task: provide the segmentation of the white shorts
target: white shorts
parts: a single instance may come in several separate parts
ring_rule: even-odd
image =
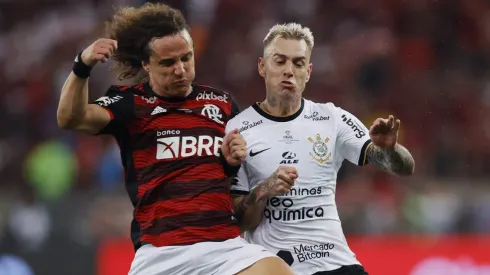
[[[264,258],[277,256],[269,252],[260,245],[250,244],[240,237],[220,242],[205,242],[184,246],[174,246],[156,247],[152,245],[145,245],[138,249],[132,263],[129,275],[233,275],[250,266]]]

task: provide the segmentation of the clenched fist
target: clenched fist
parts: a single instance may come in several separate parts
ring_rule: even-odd
[[[103,39],[99,39],[93,43],[83,51],[81,57],[84,64],[90,67],[94,66],[99,62],[105,63],[114,53],[117,49],[117,41],[115,40],[101,38]]]
[[[261,188],[260,192],[262,196],[268,197],[272,197],[285,194],[289,192],[294,185],[294,181],[298,178],[298,173],[296,167],[284,166],[279,166],[279,168],[268,178],[264,182],[260,187]]]
[[[227,162],[229,164],[233,166],[237,166],[241,164],[245,159],[247,154],[246,151],[246,143],[242,136],[238,132],[238,128],[226,134],[223,139],[223,143],[221,147],[221,151]]]

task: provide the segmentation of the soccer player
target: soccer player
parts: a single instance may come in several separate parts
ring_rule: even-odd
[[[131,225],[131,237],[136,251],[129,275],[178,275],[185,274],[208,275],[292,274],[290,269],[283,260],[258,245],[249,244],[239,236],[240,231],[233,214],[233,206],[230,194],[231,178],[246,155],[245,143],[236,130],[224,135],[225,125],[239,111],[230,94],[210,87],[192,84],[195,76],[193,43],[182,13],[163,4],[146,4],[139,8],[124,8],[118,11],[107,26],[108,38],[97,40],[76,57],[72,71],[63,87],[58,109],[58,122],[61,128],[92,134],[106,134],[114,136],[120,146],[122,162],[125,169],[126,188],[134,209],[134,218]],[[92,104],[88,104],[88,79],[92,67],[99,62],[106,62],[110,57],[114,60],[122,78],[139,80],[139,84],[132,86],[111,86],[104,97],[99,98]]]
[[[316,103],[301,97],[312,70],[310,58],[314,42],[313,35],[309,29],[298,24],[290,23],[272,27],[264,40],[263,56],[258,60],[258,72],[265,79],[266,99],[250,107],[230,120],[226,128],[227,133],[238,127],[250,151],[241,167],[232,189],[236,217],[245,233],[246,239],[252,243],[259,244],[283,258],[298,275],[342,274],[356,275],[367,274],[349,247],[343,233],[335,202],[336,177],[344,159],[361,166],[369,163],[383,170],[396,175],[411,175],[414,170],[414,161],[410,153],[396,141],[400,122],[390,115],[388,119],[377,118],[369,130],[353,115],[331,103]]]

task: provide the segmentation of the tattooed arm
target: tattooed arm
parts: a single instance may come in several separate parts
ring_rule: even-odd
[[[268,198],[288,193],[294,184],[294,180],[298,177],[297,171],[295,167],[284,166],[280,166],[269,178],[265,179],[263,183],[259,184],[247,195],[232,195],[234,206],[234,214],[242,231],[253,230],[260,224]]]
[[[407,176],[413,174],[415,166],[414,160],[412,156],[408,150],[400,144],[396,144],[393,149],[388,149],[382,148],[371,143],[366,150],[366,154],[368,162],[380,169],[389,173],[399,176]]]
[[[247,195],[232,195],[234,206],[234,215],[237,220],[239,225],[242,232],[255,229],[260,223],[262,219],[263,213],[267,202],[267,198],[260,190],[263,186],[258,186]]]

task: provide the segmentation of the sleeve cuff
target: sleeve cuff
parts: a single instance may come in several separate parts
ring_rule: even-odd
[[[241,190],[230,190],[230,194],[235,195],[248,195],[250,192],[249,191]]]
[[[367,155],[366,154],[367,150],[372,143],[372,142],[369,138],[364,144],[362,147],[360,155],[358,162],[359,167],[360,166],[363,166],[367,164],[368,163],[367,159]]]
[[[112,111],[109,109],[105,107],[101,106],[103,109],[107,111],[110,116],[110,119],[113,120],[114,119],[114,115]]]

